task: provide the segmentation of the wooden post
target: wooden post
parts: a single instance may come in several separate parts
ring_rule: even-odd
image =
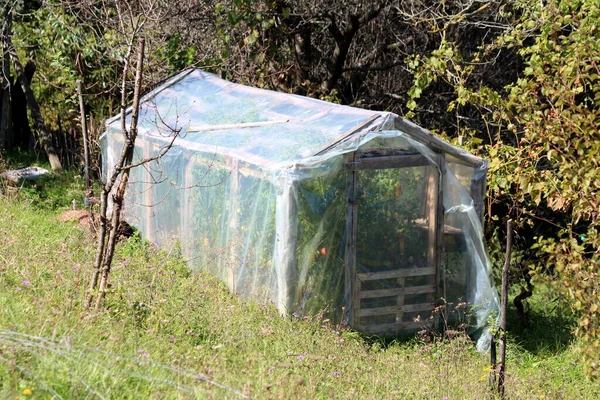
[[[434,304],[443,298],[446,301],[445,271],[442,263],[444,232],[444,216],[443,193],[444,169],[444,159],[443,155],[438,155],[435,160],[437,165],[433,165],[429,166],[428,190],[428,198],[427,205],[429,216],[429,237],[428,244],[429,248],[428,259],[429,266],[435,268],[436,273],[434,278],[436,290],[435,294],[436,298]],[[440,316],[436,314],[435,319],[435,329],[439,331],[443,328],[440,324],[442,322]],[[440,312],[446,313],[447,310],[443,309]]]
[[[11,109],[11,97],[10,93],[11,87],[9,78],[10,74],[10,61],[8,39],[11,33],[12,19],[12,14],[8,4],[4,8],[4,23],[2,33],[2,50],[3,54],[2,59],[2,85],[0,89],[0,93],[2,97],[0,100],[1,107],[0,122],[0,149],[6,146],[6,147],[10,148],[12,144],[12,132]]]
[[[513,222],[511,218],[507,222],[507,236],[505,260],[502,270],[502,279],[500,319],[500,362],[498,378],[498,390],[503,400],[505,397],[505,390],[504,386],[506,369],[505,365],[506,353],[506,318],[508,294],[508,271],[510,264],[513,236]]]
[[[480,169],[474,168],[475,170],[473,178],[470,185],[470,194],[473,201],[474,207],[477,214],[483,225],[484,212],[485,214],[484,206],[484,202],[486,183],[486,177],[485,172]]]
[[[359,296],[361,283],[356,278],[356,239],[358,208],[357,198],[358,184],[358,173],[355,169],[348,172],[347,184],[348,188],[347,197],[347,207],[345,233],[345,289],[347,293],[348,304],[346,309],[349,310],[347,324],[356,329],[360,329],[360,318],[359,314],[360,308],[360,300]],[[356,159],[356,153],[348,154],[346,161],[350,163],[354,163]]]
[[[93,189],[91,185],[90,176],[90,166],[89,143],[88,135],[87,122],[85,112],[85,107],[83,97],[82,83],[81,80],[77,80],[77,90],[79,98],[81,123],[82,133],[84,152],[84,174],[86,186],[86,197],[93,197]]]
[[[492,335],[490,345],[490,360],[491,370],[489,378],[490,387],[495,388],[496,386],[497,361],[497,352],[496,341],[494,335]]]
[[[157,233],[158,232],[155,221],[155,194],[156,186],[151,163],[149,163],[142,169],[138,170],[137,177],[138,177],[142,193],[140,193],[141,202],[144,206],[142,210],[144,222],[146,239],[152,243],[158,242]],[[154,144],[146,137],[142,137],[143,141],[138,139],[138,148],[143,154],[142,158],[147,160],[154,156],[155,154]]]
[[[238,226],[239,224],[238,211],[240,200],[240,183],[239,162],[236,158],[231,160],[232,166],[230,178],[231,179],[230,190],[230,207],[228,245],[229,258],[227,262],[228,275],[227,279],[228,287],[232,293],[236,293],[235,280],[236,270],[238,266],[236,262],[238,251],[237,245],[238,243]]]
[[[297,214],[297,184],[292,176],[287,175],[280,180],[276,202],[276,238],[275,261],[275,268],[277,272],[278,284],[277,306],[282,315],[288,315],[292,310],[295,304],[296,296],[297,272],[297,237],[298,233]]]

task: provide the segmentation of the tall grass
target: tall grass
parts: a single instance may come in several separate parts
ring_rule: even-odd
[[[0,398],[74,398],[141,399],[235,398],[438,399],[494,399],[488,387],[488,355],[477,353],[467,338],[425,341],[416,339],[387,341],[364,337],[321,318],[285,318],[278,315],[275,307],[231,296],[223,284],[207,274],[190,271],[178,256],[163,253],[134,236],[119,244],[105,310],[99,313],[85,311],[82,306],[93,258],[93,241],[90,233],[73,223],[58,222],[57,215],[66,208],[77,191],[63,190],[53,198],[52,204],[44,201],[43,189],[57,183],[51,179],[10,198],[0,195]],[[571,343],[567,330],[566,338],[550,335],[566,322],[539,315],[533,332],[513,333],[509,342],[507,392],[510,399],[600,399],[600,391],[584,377],[576,351],[577,343]],[[545,332],[543,345],[535,347],[535,340],[524,339]],[[58,185],[69,189],[71,183]]]

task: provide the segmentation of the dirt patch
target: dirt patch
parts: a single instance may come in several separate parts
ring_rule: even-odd
[[[76,222],[85,229],[90,231],[94,229],[94,225],[91,220],[90,213],[86,210],[67,210],[59,215],[58,220],[61,222]]]

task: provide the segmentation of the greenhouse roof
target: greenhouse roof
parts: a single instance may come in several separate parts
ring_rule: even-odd
[[[356,133],[370,131],[394,118],[395,129],[404,131],[428,146],[433,143],[445,151],[459,152],[475,166],[483,161],[444,142],[425,130],[390,113],[370,111],[331,103],[302,96],[249,87],[224,80],[198,69],[188,69],[173,77],[142,98],[139,123],[139,133],[167,143],[173,132],[180,132],[175,144],[189,149],[227,155],[264,167],[294,163],[321,154]],[[120,130],[119,115],[107,120],[107,129]]]

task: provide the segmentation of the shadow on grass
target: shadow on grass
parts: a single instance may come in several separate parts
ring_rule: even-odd
[[[44,155],[38,157],[35,153],[26,151],[19,149],[12,149],[10,150],[4,150],[1,155],[1,158],[4,164],[3,166],[7,169],[15,169],[24,168],[30,166],[37,166],[45,168],[50,170],[50,165]]]
[[[555,355],[564,352],[575,339],[572,331],[576,323],[575,319],[569,312],[561,313],[556,311],[548,312],[543,312],[531,310],[529,314],[529,324],[526,326],[522,326],[519,320],[516,309],[510,306],[507,315],[507,331],[509,336],[516,343],[526,351],[534,355],[550,354]]]
[[[507,315],[507,329],[509,340],[517,345],[524,351],[536,356],[542,356],[557,355],[568,350],[569,345],[575,340],[572,330],[576,325],[576,319],[569,311],[562,312],[549,301],[543,305],[538,304],[544,300],[542,295],[533,301],[529,315],[529,324],[525,327],[521,326],[516,309],[510,304]],[[357,335],[366,345],[384,348],[395,345],[402,345],[422,343],[416,334],[386,337],[362,334],[353,331],[353,335]]]
[[[18,150],[13,150],[2,153],[2,162],[0,166],[0,170],[6,170],[17,169],[32,166],[37,166],[51,170],[50,174],[34,180],[17,183],[6,180],[0,181],[0,193],[4,192],[14,194],[35,208],[51,211],[63,208],[67,208],[71,206],[73,199],[79,205],[83,204],[84,190],[84,182],[79,170],[74,168],[60,172],[52,172],[49,164],[45,161],[38,159],[35,154]]]

